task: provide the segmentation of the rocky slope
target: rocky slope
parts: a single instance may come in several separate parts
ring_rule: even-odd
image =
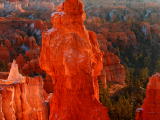
[[[79,0],[68,0],[57,7],[57,11],[51,15],[51,19],[53,24],[52,28],[46,32],[42,33],[42,49],[39,62],[42,69],[44,69],[48,74],[52,76],[52,78],[54,85],[54,92],[50,106],[51,107],[50,116],[50,120],[63,119],[68,120],[72,119],[73,120],[95,120],[99,119],[104,120],[102,119],[108,120],[109,118],[107,112],[107,108],[102,106],[102,105],[99,101],[99,91],[97,77],[99,75],[102,68],[102,57],[103,53],[100,51],[98,42],[97,41],[96,36],[94,32],[88,31],[84,28],[83,22],[85,19],[85,14],[83,10],[83,3]]]

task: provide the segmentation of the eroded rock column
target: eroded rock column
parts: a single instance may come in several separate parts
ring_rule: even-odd
[[[143,106],[142,104],[141,108],[138,108],[137,111],[136,119],[134,120],[159,120],[160,118],[159,109],[160,111],[160,74],[158,73],[154,74],[156,75],[151,75],[153,76],[149,78],[149,83],[147,85],[146,97],[143,101]]]
[[[38,76],[34,78],[25,77],[20,74],[18,70],[18,66],[14,60],[11,67],[10,73],[7,80],[4,80],[0,79],[0,120],[48,120],[48,112],[47,105],[45,102],[45,100],[43,94],[43,78],[40,76]]]
[[[39,62],[42,69],[44,69],[48,74],[52,76],[54,87],[54,91],[50,105],[51,108],[50,113],[50,120],[99,120],[97,119],[104,120],[108,120],[109,118],[107,112],[107,108],[103,106],[99,101],[99,89],[98,84],[97,77],[102,69],[102,59],[103,53],[100,51],[98,42],[94,33],[90,31],[88,32],[85,28],[83,22],[85,19],[85,14],[83,10],[83,3],[79,0],[66,0],[66,2],[60,4],[57,8],[57,12],[51,14],[51,19],[53,23],[52,29],[42,34],[42,49]]]

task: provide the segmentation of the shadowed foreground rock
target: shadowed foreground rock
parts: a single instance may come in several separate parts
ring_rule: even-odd
[[[159,120],[160,118],[159,110],[160,110],[160,85],[159,87],[160,81],[160,74],[158,73],[156,73],[156,74],[149,78],[149,83],[147,85],[146,97],[143,101],[143,105],[141,106],[142,107],[137,109],[137,113],[136,120]]]
[[[40,56],[40,60],[39,60],[41,68],[45,70],[48,74],[52,76],[54,87],[54,91],[50,105],[51,109],[50,110],[50,115],[49,119],[52,120],[99,120],[109,120],[107,112],[107,108],[103,106],[99,101],[99,89],[98,84],[97,77],[102,69],[102,59],[103,53],[100,51],[98,42],[94,33],[86,30],[83,23],[85,19],[85,14],[83,10],[83,3],[79,0],[66,0],[66,2],[62,3],[57,7],[57,11],[51,15],[51,19],[53,24],[52,28],[46,32],[42,33],[42,50]]]
[[[0,115],[0,120],[48,120],[48,113],[46,104],[44,100],[43,93],[43,81],[42,77],[28,78],[30,77],[23,77],[18,71],[18,66],[14,61],[11,68],[10,73],[7,80],[0,80],[0,110],[1,108]]]

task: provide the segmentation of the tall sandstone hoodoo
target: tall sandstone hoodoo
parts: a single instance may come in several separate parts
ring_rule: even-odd
[[[79,0],[66,0],[65,2],[60,4],[57,8],[57,12],[51,14],[51,18],[53,25],[52,27],[53,28],[42,34],[42,50],[40,56],[40,60],[39,60],[41,68],[45,70],[48,74],[52,76],[54,87],[54,91],[50,105],[50,115],[49,120],[57,120],[61,119],[66,120],[109,120],[109,117],[107,113],[107,108],[103,106],[99,101],[99,90],[97,77],[102,69],[102,59],[103,53],[100,51],[98,42],[97,41],[96,36],[93,32],[89,31],[89,33],[85,28],[83,22],[85,19],[85,14],[83,10],[83,3]]]
[[[160,111],[160,101],[159,103],[160,99],[159,100],[160,96],[160,85],[159,87],[160,81],[160,73],[156,73],[156,74],[149,78],[149,83],[147,85],[146,97],[143,101],[143,105],[141,106],[142,107],[137,109],[137,113],[136,120],[159,120],[160,118],[159,109]]]
[[[13,61],[8,78],[7,80],[0,79],[0,120],[48,120],[48,112],[47,105],[45,102],[45,100],[43,94],[43,78],[39,76],[38,76],[34,78],[24,77],[20,74],[19,75],[18,66],[15,61]]]

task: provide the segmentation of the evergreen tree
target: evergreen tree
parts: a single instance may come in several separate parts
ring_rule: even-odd
[[[160,73],[160,61],[159,59],[156,63],[156,72]]]
[[[133,108],[131,104],[130,104],[128,100],[125,100],[124,114],[124,120],[131,120],[133,117]]]
[[[128,67],[126,63],[123,64],[125,65],[123,65],[126,71],[127,69],[128,71]]]
[[[7,68],[8,63],[5,63],[2,59],[0,62],[0,72],[4,72],[8,69]]]
[[[129,62],[129,61],[128,57],[125,57],[125,63],[128,64]]]
[[[135,96],[135,106],[137,106],[138,102],[141,106],[142,104],[143,98],[142,97],[138,92]]]
[[[134,61],[136,62],[138,59],[138,58],[137,54],[133,54]]]
[[[145,57],[144,60],[144,67],[148,67],[149,69],[150,65],[149,57]]]
[[[141,91],[141,84],[139,79],[137,79],[136,82],[135,87],[136,93],[140,93]]]
[[[116,54],[119,58],[120,56],[120,51],[118,47],[116,47]]]
[[[143,55],[141,54],[139,54],[138,60],[140,68],[144,67],[143,66]]]
[[[127,68],[126,73],[126,77],[125,82],[127,86],[129,86],[130,78],[130,74]]]

